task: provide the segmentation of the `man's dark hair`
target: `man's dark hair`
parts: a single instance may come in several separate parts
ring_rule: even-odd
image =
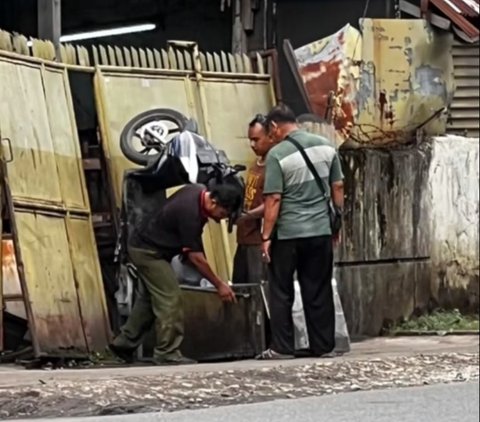
[[[259,124],[263,126],[265,126],[266,120],[266,116],[262,114],[257,114],[251,121],[249,124],[249,127],[253,127],[257,124]]]
[[[226,209],[230,213],[234,212],[242,205],[242,201],[243,193],[239,188],[227,183],[223,184],[217,184],[209,189],[211,198],[216,201],[218,205]]]
[[[284,104],[280,104],[271,109],[266,118],[266,125],[269,126],[272,122],[279,123],[296,123],[297,121],[296,117],[293,111],[289,107]]]

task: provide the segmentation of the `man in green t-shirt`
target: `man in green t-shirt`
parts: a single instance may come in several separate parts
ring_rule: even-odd
[[[278,359],[294,357],[294,336],[292,316],[292,307],[294,300],[293,273],[297,272],[302,295],[311,355],[320,356],[330,353],[335,348],[335,314],[331,282],[333,273],[333,242],[337,240],[332,237],[327,199],[325,197],[301,154],[294,144],[285,139],[292,138],[302,146],[339,211],[343,208],[343,175],[338,154],[334,146],[325,138],[299,130],[295,115],[288,107],[283,105],[272,108],[265,121],[270,135],[277,144],[267,155],[264,191],[265,212],[262,239],[263,258],[269,263],[270,307],[272,339],[271,347],[260,355],[259,359]]]

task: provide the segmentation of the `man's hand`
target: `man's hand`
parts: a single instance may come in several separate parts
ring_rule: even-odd
[[[342,240],[341,232],[340,231],[337,235],[333,236],[333,245],[334,247],[338,247],[341,244]]]
[[[231,288],[230,286],[225,283],[222,282],[217,288],[217,292],[223,302],[230,303],[235,303],[237,302],[235,294]]]
[[[265,263],[269,264],[271,259],[270,258],[271,241],[264,241],[261,248],[262,250],[262,258]]]

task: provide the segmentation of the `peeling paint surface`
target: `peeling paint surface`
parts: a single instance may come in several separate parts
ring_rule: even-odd
[[[329,93],[334,92],[336,99],[332,114],[335,127],[344,141],[350,139],[360,144],[373,144],[404,143],[412,140],[416,129],[437,112],[451,103],[454,89],[453,62],[451,52],[453,39],[451,34],[434,32],[425,20],[396,20],[364,19],[360,21],[361,33],[349,24],[333,35],[295,50],[298,68],[305,86],[313,111],[321,117],[326,115]],[[441,115],[424,126],[426,135],[433,136],[446,132],[446,116]]]

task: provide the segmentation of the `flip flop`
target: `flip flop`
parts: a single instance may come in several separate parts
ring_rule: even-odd
[[[276,352],[275,351],[271,349],[267,349],[260,354],[255,358],[258,360],[282,360],[295,359],[294,355],[287,354],[283,354]]]

